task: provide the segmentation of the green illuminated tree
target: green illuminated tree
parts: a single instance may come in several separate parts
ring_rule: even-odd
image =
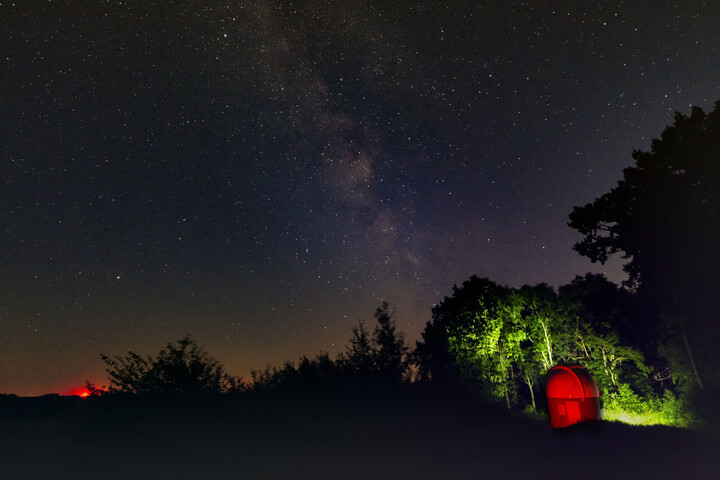
[[[568,361],[569,357],[568,320],[568,311],[559,301],[555,292],[551,287],[545,284],[534,286],[523,286],[516,294],[523,309],[523,326],[531,343],[528,354],[540,365],[543,373],[553,367],[559,360]]]
[[[581,362],[592,374],[601,391],[606,393],[616,391],[622,381],[628,381],[633,373],[637,373],[635,384],[636,389],[643,391],[650,391],[649,378],[651,370],[645,363],[642,353],[630,346],[622,345],[616,333],[597,334],[589,323],[581,323],[577,318],[573,336],[575,347],[574,358]]]
[[[428,322],[422,334],[422,340],[417,342],[414,354],[419,366],[421,377],[441,382],[453,382],[468,378],[468,365],[462,365],[456,354],[451,352],[450,339],[455,338],[454,342],[462,341],[462,332],[468,328],[463,324],[477,315],[480,310],[478,299],[494,299],[501,295],[504,289],[488,279],[483,279],[473,276],[460,287],[453,286],[453,293],[452,297],[447,297],[432,309],[432,320]]]
[[[451,358],[452,368],[459,377],[476,383],[492,398],[503,399],[509,409],[514,401],[517,389],[514,366],[524,358],[521,343],[527,336],[521,325],[521,306],[510,290],[486,279],[473,277],[459,289],[455,286],[453,298],[447,298],[433,309],[434,324],[443,326],[446,336],[434,345],[427,343],[432,337],[433,325],[429,324],[423,336],[424,343],[418,345],[422,357],[430,358],[442,355],[432,351],[446,343]]]
[[[514,396],[517,389],[516,377],[523,378],[530,388],[534,405],[534,396],[532,392],[532,383],[529,379],[532,371],[531,362],[522,347],[524,342],[527,338],[527,332],[523,327],[522,304],[511,291],[506,297],[500,299],[498,313],[502,323],[497,342],[497,360],[496,364],[497,372],[496,378],[502,390],[507,406],[511,408],[510,395]]]
[[[433,309],[433,321],[428,323],[416,350],[422,368],[430,372],[434,379],[437,375],[474,385],[493,399],[504,400],[509,408],[519,399],[522,383],[528,387],[529,405],[535,409],[535,389],[541,376],[558,363],[586,365],[605,392],[616,392],[622,382],[631,382],[638,392],[650,391],[648,379],[650,371],[645,365],[642,356],[637,350],[623,344],[611,329],[598,334],[592,324],[580,315],[581,308],[560,298],[550,286],[544,284],[513,289],[499,286],[490,280],[473,277],[460,288],[454,287],[452,298],[447,298]]]
[[[513,293],[520,308],[522,318],[518,325],[524,332],[524,340],[521,344],[521,354],[518,358],[516,364],[519,372],[518,380],[527,385],[530,395],[532,410],[536,408],[534,388],[539,378],[560,361],[566,361],[570,358],[567,334],[568,312],[559,302],[554,290],[546,284],[542,284],[535,286],[524,286]]]
[[[526,350],[521,346],[521,351],[523,354],[519,357],[517,362],[518,374],[518,379],[528,387],[531,401],[531,407],[534,412],[537,409],[534,389],[537,384],[541,374],[541,366],[531,357],[526,354]]]

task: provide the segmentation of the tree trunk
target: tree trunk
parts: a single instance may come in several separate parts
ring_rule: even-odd
[[[540,323],[543,329],[545,340],[545,345],[547,349],[548,358],[548,362],[547,369],[552,368],[553,364],[552,351],[550,340],[547,327],[544,322],[541,321]]]
[[[695,378],[700,388],[704,390],[704,385],[699,375],[691,348],[688,339],[687,335],[684,328],[682,330],[682,335],[685,347],[688,355]]]
[[[536,407],[534,393],[531,383],[528,383],[529,391],[530,389],[531,400],[533,411],[536,411]]]

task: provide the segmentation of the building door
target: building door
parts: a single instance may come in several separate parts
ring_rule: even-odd
[[[566,404],[567,412],[568,424],[572,424],[580,422],[582,420],[580,406],[578,401],[567,401]]]

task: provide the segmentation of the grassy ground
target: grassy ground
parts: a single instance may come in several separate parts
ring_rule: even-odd
[[[55,400],[63,405],[21,408],[0,404],[6,414],[0,422],[0,478],[493,478],[720,478],[720,440],[716,434],[664,427],[639,427],[610,423],[554,431],[545,422],[517,416],[453,395],[414,388],[368,392],[342,390],[232,396],[200,400],[144,399]]]

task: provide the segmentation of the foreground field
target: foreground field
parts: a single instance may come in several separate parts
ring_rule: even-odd
[[[14,399],[0,401],[0,478],[551,478],[720,478],[720,440],[716,434],[663,427],[637,427],[608,423],[559,431],[550,430],[546,422],[514,416],[455,395],[409,388],[372,393],[341,390],[307,393],[261,394],[195,399],[78,399],[74,398]]]

